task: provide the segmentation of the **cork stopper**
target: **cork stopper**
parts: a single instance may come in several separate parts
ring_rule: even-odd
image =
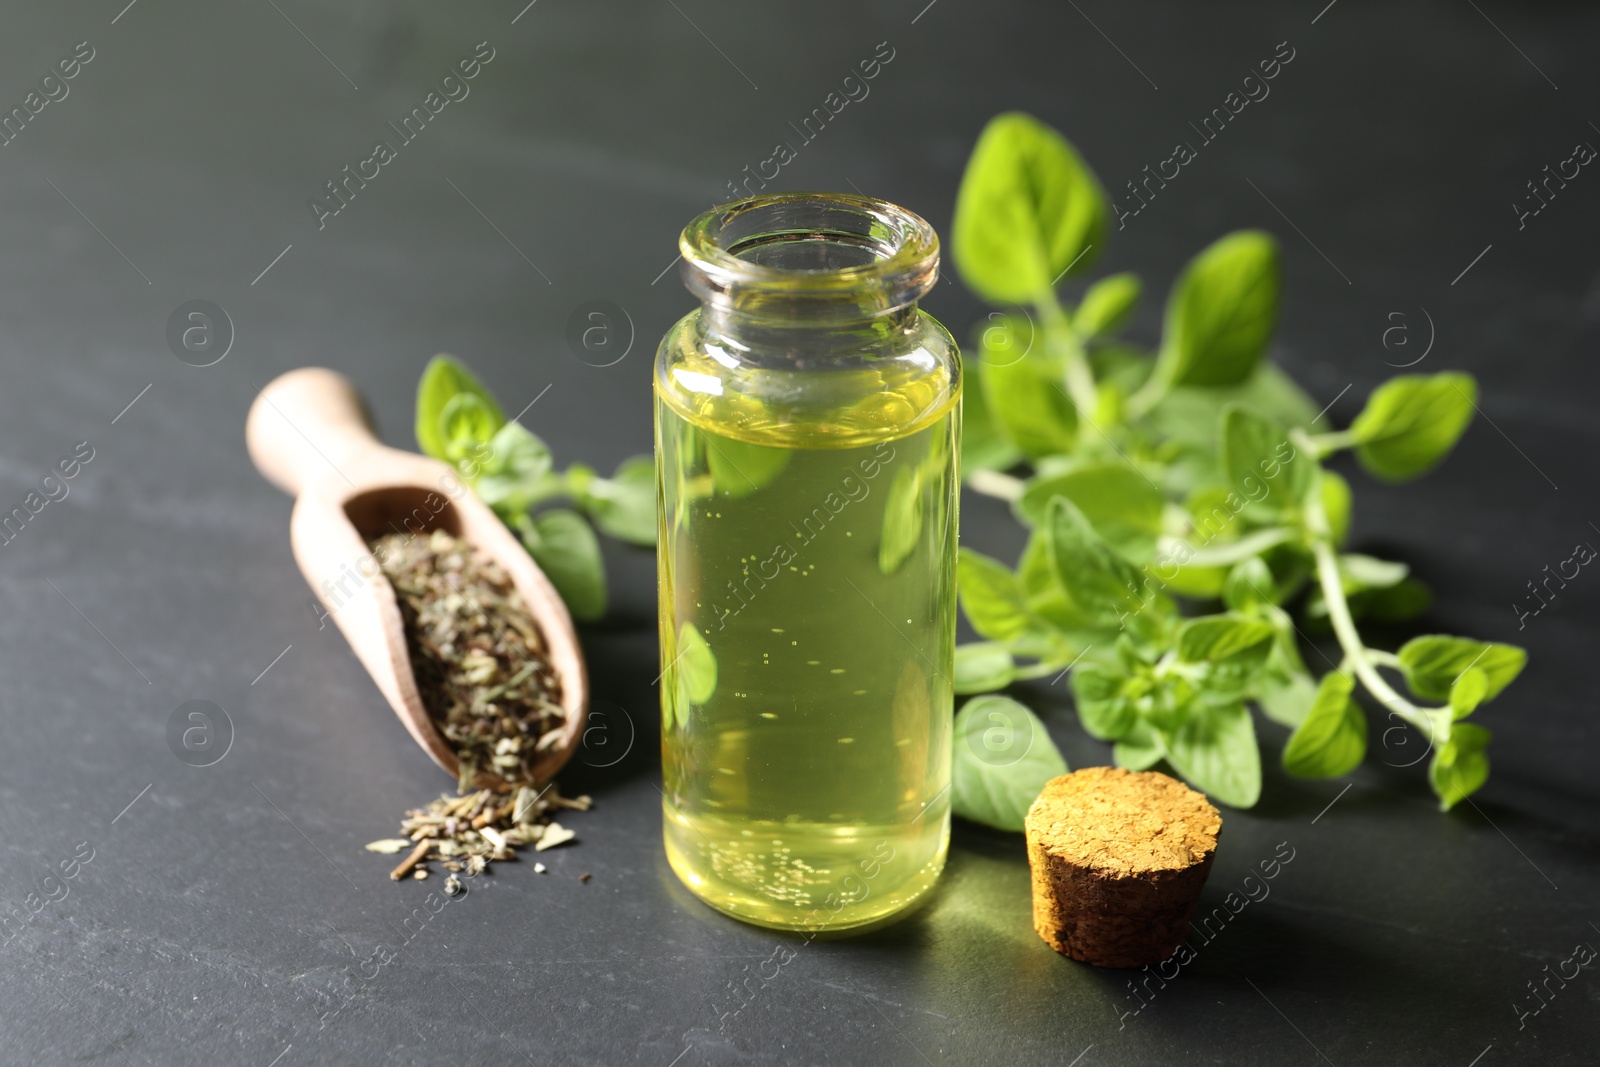
[[[1221,826],[1221,813],[1201,794],[1163,774],[1096,766],[1049,781],[1026,815],[1025,828],[1032,879],[1034,925],[1040,936],[1058,952],[1100,967],[1136,967],[1165,960],[1183,943],[1214,857]]]

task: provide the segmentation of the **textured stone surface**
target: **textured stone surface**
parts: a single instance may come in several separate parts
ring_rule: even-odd
[[[1593,1062],[1592,966],[1521,1028],[1512,1008],[1583,939],[1600,946],[1594,653],[1600,582],[1587,568],[1521,630],[1513,608],[1593,531],[1600,343],[1600,181],[1587,169],[1520,230],[1511,203],[1594,132],[1600,11],[1586,5],[1299,3],[730,3],[577,4],[522,0],[206,3],[110,2],[9,5],[0,39],[0,107],[13,108],[78,40],[98,54],[0,155],[0,509],[16,507],[78,440],[96,457],[0,554],[0,903],[28,915],[0,945],[2,1061],[35,1064],[369,1064],[1043,1063],[1116,1064],[1313,1064],[1469,1065]],[[1285,730],[1260,720],[1266,781],[1258,808],[1234,813],[1200,905],[1209,916],[1288,841],[1296,857],[1140,1010],[1123,973],[1066,965],[1033,932],[1024,840],[958,823],[940,891],[905,923],[855,940],[805,943],[726,921],[682,892],[661,856],[654,557],[607,544],[615,613],[584,633],[599,714],[562,787],[596,797],[568,844],[419,920],[439,882],[389,883],[393,859],[361,850],[445,778],[406,735],[331,625],[319,630],[288,548],[289,502],[250,468],[241,429],[257,388],[285,369],[322,362],[358,380],[388,441],[409,448],[416,376],[437,350],[460,354],[557,453],[605,469],[651,446],[649,360],[656,339],[693,304],[671,269],[678,230],[783,139],[884,39],[897,58],[784,169],[775,189],[857,188],[913,207],[946,233],[965,153],[988,116],[1023,107],[1068,133],[1115,194],[1191,139],[1200,155],[1108,240],[1095,271],[1138,270],[1148,292],[1131,334],[1154,340],[1167,286],[1189,255],[1230,228],[1265,227],[1280,235],[1287,282],[1276,356],[1342,427],[1398,363],[1478,374],[1484,413],[1443,468],[1416,484],[1388,488],[1339,463],[1356,491],[1352,548],[1408,561],[1438,594],[1424,629],[1526,643],[1528,671],[1473,719],[1494,730],[1492,781],[1468,806],[1438,814],[1417,736],[1374,712],[1371,757],[1346,783],[1289,780],[1276,764]],[[495,60],[322,231],[306,206],[484,39]],[[167,318],[191,298],[225,307],[238,337],[220,364],[194,368],[167,350]],[[574,357],[565,340],[573,311],[599,298],[623,307],[637,337],[625,358],[604,368]],[[168,720],[191,699],[224,707],[236,736],[215,767],[185,766],[167,747]],[[1075,768],[1110,759],[1077,725],[1063,683],[1019,686]],[[1191,129],[1286,39],[1298,56],[1213,144]],[[962,542],[1011,561],[1025,538],[1005,504],[967,494]],[[925,305],[965,341],[987,315],[950,270]],[[61,898],[60,867],[83,841],[96,851]]]

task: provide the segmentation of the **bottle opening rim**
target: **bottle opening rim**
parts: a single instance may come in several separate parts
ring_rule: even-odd
[[[742,294],[784,295],[805,303],[866,297],[868,306],[880,313],[912,304],[936,282],[940,243],[932,226],[914,212],[885,201],[858,195],[818,192],[762,195],[719,205],[691,221],[680,237],[684,283],[704,301],[723,304]]]

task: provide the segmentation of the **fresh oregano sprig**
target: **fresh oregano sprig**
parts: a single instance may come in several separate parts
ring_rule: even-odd
[[[1401,621],[1426,610],[1430,594],[1401,564],[1345,551],[1352,491],[1323,461],[1347,448],[1370,475],[1393,482],[1421,475],[1445,458],[1472,419],[1477,393],[1472,377],[1457,373],[1399,376],[1375,390],[1348,430],[1316,433],[1317,409],[1264,355],[1278,318],[1280,286],[1277,244],[1266,232],[1244,231],[1223,236],[1188,263],[1168,296],[1160,345],[1148,353],[1117,336],[1141,295],[1139,279],[1125,273],[1099,279],[1071,306],[1054,287],[1091,264],[1107,238],[1108,203],[1098,180],[1063,137],[1027,115],[1001,114],[982,132],[962,182],[952,234],[952,258],[967,284],[1000,310],[983,325],[969,359],[962,460],[969,488],[1006,500],[1032,535],[1015,569],[963,547],[957,573],[962,608],[983,641],[956,649],[956,691],[985,694],[1019,680],[1070,673],[1078,713],[1086,733],[1112,743],[1115,762],[1137,770],[1164,763],[1223,803],[1249,808],[1261,794],[1260,752],[1249,706],[1294,729],[1280,758],[1291,775],[1337,777],[1359,766],[1369,745],[1367,717],[1353,697],[1359,684],[1390,716],[1419,732],[1431,754],[1429,781],[1446,810],[1486,781],[1488,731],[1464,719],[1516,678],[1527,658],[1520,648],[1456,637],[1420,636],[1393,653],[1367,646],[1357,623]],[[994,795],[1008,788],[980,750],[957,744],[955,810],[1000,826]],[[1300,651],[1299,629],[1330,626],[1343,655],[1317,678]],[[1021,761],[1013,792],[1036,794],[1039,769]]]
[[[463,481],[515,531],[577,619],[592,620],[604,614],[607,598],[605,575],[598,541],[591,525],[612,536],[639,546],[656,544],[654,463],[647,455],[626,459],[609,479],[578,463],[558,472],[547,444],[516,421],[508,421],[496,400],[461,362],[441,354],[428,363],[418,386],[415,433],[423,452],[453,465]],[[533,509],[560,498],[571,501],[577,508]]]

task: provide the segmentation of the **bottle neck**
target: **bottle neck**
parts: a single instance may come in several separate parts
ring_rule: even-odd
[[[916,342],[919,299],[937,280],[938,242],[931,227],[914,213],[879,200],[839,194],[804,193],[767,196],[722,205],[692,222],[681,238],[683,282],[703,303],[698,325],[701,340],[713,357],[742,365],[824,368],[900,354]]]
[[[704,301],[697,325],[699,343],[716,358],[744,366],[800,370],[855,366],[865,361],[897,356],[917,345],[918,306],[915,302],[878,315],[820,321],[801,317],[782,317],[745,311],[728,305]]]

